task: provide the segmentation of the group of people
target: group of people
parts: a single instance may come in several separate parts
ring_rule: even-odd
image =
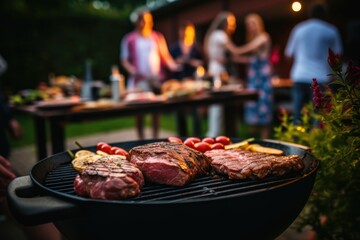
[[[189,21],[179,26],[179,41],[168,47],[163,34],[153,29],[153,19],[150,11],[146,10],[138,11],[134,19],[135,29],[124,37],[121,42],[120,53],[120,62],[129,75],[127,86],[128,90],[138,90],[159,92],[161,84],[169,78],[183,79],[193,77],[197,67],[207,65],[207,74],[215,81],[221,80],[220,75],[227,71],[227,63],[231,61],[248,64],[248,78],[247,87],[261,91],[259,101],[249,101],[245,107],[245,122],[257,130],[263,126],[266,131],[262,132],[262,137],[268,137],[270,124],[272,120],[272,94],[270,82],[271,68],[268,58],[271,48],[271,40],[269,34],[265,32],[263,20],[259,15],[253,13],[246,16],[247,42],[244,46],[236,46],[232,40],[232,35],[236,29],[236,19],[233,13],[226,11],[220,12],[212,22],[205,36],[203,48],[196,40],[196,30],[194,24]],[[221,104],[213,104],[208,109],[208,130],[205,135],[212,138],[223,134],[223,110]],[[201,136],[201,128],[199,116],[196,109],[192,109],[194,136]],[[143,115],[139,113],[137,121],[138,138],[144,139]],[[153,137],[158,138],[159,122],[159,114],[153,114]],[[184,121],[184,115],[179,110],[177,121]]]
[[[135,30],[124,37],[121,43],[120,54],[120,62],[129,74],[127,88],[158,92],[162,83],[170,78],[183,79],[193,77],[197,66],[207,66],[207,75],[213,79],[213,85],[221,86],[223,79],[221,74],[229,72],[229,63],[238,63],[246,65],[246,88],[259,91],[259,97],[257,101],[246,101],[244,108],[244,121],[248,126],[249,134],[265,139],[270,137],[274,111],[274,99],[271,81],[273,70],[270,58],[272,47],[271,35],[266,31],[264,22],[260,14],[252,13],[245,16],[246,38],[246,43],[240,46],[233,43],[232,36],[237,28],[235,15],[229,11],[222,11],[217,14],[211,23],[205,34],[203,44],[200,46],[196,38],[196,30],[194,24],[188,21],[180,25],[178,34],[179,40],[168,48],[164,35],[153,29],[154,24],[151,12],[145,9],[134,13]],[[292,90],[294,123],[299,123],[301,110],[305,103],[312,100],[312,94],[309,86],[313,78],[317,78],[320,83],[326,84],[329,80],[328,75],[327,55],[329,47],[338,54],[342,54],[342,44],[340,35],[336,27],[325,21],[325,6],[317,4],[311,8],[309,19],[294,27],[291,33],[284,52],[287,57],[293,61],[290,76],[294,84]],[[223,106],[219,104],[214,104],[208,107],[208,128],[205,136],[212,138],[223,134]],[[194,136],[202,136],[199,115],[196,108],[192,110]],[[143,124],[143,115],[138,114],[137,121],[138,137],[144,139]],[[153,137],[157,139],[159,128],[159,115],[153,114]],[[179,110],[177,117],[178,122],[185,121],[183,113]]]

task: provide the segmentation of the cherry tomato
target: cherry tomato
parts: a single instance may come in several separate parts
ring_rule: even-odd
[[[215,142],[218,142],[223,144],[224,145],[229,145],[231,142],[230,138],[225,136],[219,136],[215,138]]]
[[[170,136],[169,138],[168,136],[168,141],[170,142],[174,142],[183,143],[182,139],[179,138],[174,136]]]
[[[186,139],[184,142],[184,144],[188,147],[193,148],[191,149],[195,149],[194,142],[190,139]]]
[[[203,153],[209,150],[211,150],[211,145],[205,142],[199,142],[194,144],[196,150],[197,150]]]
[[[216,143],[215,143],[211,145],[211,149],[224,149],[224,145],[222,143],[218,142]]]
[[[202,139],[202,142],[205,142],[211,144],[215,143],[215,142],[214,138],[208,137],[206,137]]]
[[[126,156],[124,155],[128,155],[128,152],[124,149],[116,146],[112,146],[114,147],[111,147],[110,154],[122,155]]]
[[[109,145],[105,142],[98,142],[96,146],[96,150],[101,150],[101,147],[104,145]]]
[[[115,155],[120,155],[127,156],[128,154],[128,152],[126,150],[122,149],[118,149],[115,151]]]
[[[196,143],[201,142],[201,139],[197,137],[189,137],[185,140],[190,140],[191,141],[195,144]]]
[[[98,149],[106,153],[111,154],[111,146],[110,145],[106,143],[106,144],[101,145],[100,149]]]

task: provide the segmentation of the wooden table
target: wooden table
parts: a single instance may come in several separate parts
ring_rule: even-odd
[[[32,116],[35,124],[35,130],[37,154],[38,161],[48,156],[47,149],[47,132],[46,123],[49,123],[52,152],[52,154],[64,151],[66,144],[65,131],[66,125],[70,122],[96,120],[122,116],[135,115],[140,112],[145,113],[172,111],[190,106],[207,106],[216,103],[220,103],[224,105],[225,115],[225,134],[230,137],[235,136],[237,132],[237,117],[239,110],[238,106],[246,100],[254,100],[258,98],[258,93],[254,90],[246,90],[237,91],[224,94],[211,94],[204,92],[187,98],[167,100],[165,101],[142,104],[127,104],[124,102],[117,103],[108,108],[90,109],[78,107],[74,107],[62,109],[40,110],[35,105],[17,106],[13,106],[11,110]],[[178,136],[184,136],[182,132],[178,132]]]

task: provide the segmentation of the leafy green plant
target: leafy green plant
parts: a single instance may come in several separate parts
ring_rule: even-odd
[[[350,61],[345,72],[343,72],[343,63],[341,57],[329,49],[328,62],[333,72],[329,74],[335,80],[330,83],[337,88],[334,92],[329,89],[322,92],[315,78],[311,85],[314,95],[314,103],[308,103],[302,110],[301,125],[294,125],[290,114],[284,111],[281,118],[281,124],[274,129],[274,137],[279,140],[288,141],[310,146],[313,155],[320,160],[320,166],[312,193],[306,206],[299,219],[300,228],[310,224],[317,234],[318,239],[360,239],[360,162],[360,67]]]

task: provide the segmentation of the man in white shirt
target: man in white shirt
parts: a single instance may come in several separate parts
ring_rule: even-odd
[[[294,60],[293,61],[290,76],[294,84],[292,90],[294,122],[295,124],[299,124],[300,118],[301,110],[305,104],[312,100],[312,90],[310,87],[313,78],[316,78],[319,83],[323,86],[330,81],[328,75],[331,70],[327,62],[328,52],[329,48],[337,54],[342,54],[343,51],[342,42],[338,29],[333,25],[325,21],[326,10],[325,6],[317,4],[312,7],[309,19],[296,25],[291,32],[285,50],[285,56]]]

